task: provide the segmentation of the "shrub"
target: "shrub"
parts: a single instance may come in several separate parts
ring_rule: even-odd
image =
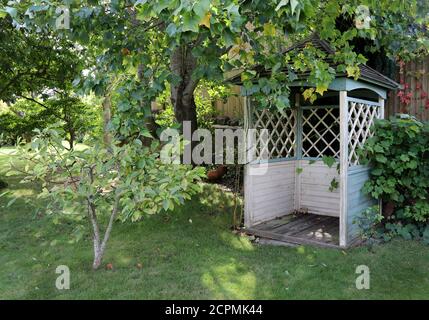
[[[387,120],[380,120],[375,123],[374,136],[368,139],[360,153],[364,163],[368,163],[372,166],[370,179],[365,183],[363,191],[375,198],[382,200],[385,208],[383,213],[386,217],[385,225],[387,234],[399,234],[408,239],[408,235],[416,235],[412,238],[421,237],[425,231],[429,218],[429,124],[420,122],[413,117],[405,115],[401,115]]]

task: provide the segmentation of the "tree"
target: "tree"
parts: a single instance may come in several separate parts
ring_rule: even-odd
[[[73,149],[77,139],[93,131],[97,132],[100,125],[98,107],[82,101],[76,97],[56,97],[41,101],[21,99],[9,107],[9,112],[0,115],[0,133],[4,133],[10,143],[15,143],[18,137],[24,138],[29,141],[34,134],[35,129],[43,129],[55,124],[62,129],[63,137],[68,143],[68,148]]]
[[[48,207],[36,208],[60,216],[60,218],[73,220],[79,227],[82,222],[89,224],[92,236],[94,257],[92,266],[94,270],[99,269],[116,219],[135,222],[146,216],[173,209],[200,190],[200,186],[197,182],[204,176],[204,169],[165,163],[159,160],[160,144],[156,141],[149,147],[144,147],[139,139],[120,147],[116,141],[107,149],[101,144],[93,143],[91,147],[81,150],[70,150],[64,147],[61,135],[54,129],[49,128],[42,130],[37,130],[37,134],[30,143],[20,145],[17,150],[18,159],[27,161],[25,168],[13,163],[10,172],[17,172],[25,175],[24,181],[38,181],[42,183],[42,191],[38,198],[47,199]]]
[[[12,102],[20,98],[24,98],[33,100],[38,96],[52,94],[52,91],[59,91],[64,92],[70,85],[79,69],[79,65],[78,53],[73,44],[69,41],[55,37],[55,33],[49,32],[29,32],[23,28],[19,29],[12,25],[12,21],[11,17],[2,17],[0,12],[0,100],[7,102]],[[9,9],[9,12],[13,13],[13,9]]]
[[[189,120],[196,126],[194,91],[200,79],[213,79],[222,82],[224,73],[234,69],[242,70],[242,78],[245,88],[243,93],[255,96],[263,106],[289,107],[289,85],[294,79],[294,75],[305,70],[317,88],[316,93],[323,94],[334,77],[335,71],[347,72],[350,77],[359,77],[357,65],[366,61],[365,56],[356,52],[353,42],[356,38],[368,39],[368,50],[373,51],[384,49],[390,57],[412,56],[428,50],[429,41],[425,27],[427,23],[427,2],[421,0],[363,1],[270,0],[266,1],[204,0],[186,1],[178,0],[132,1],[114,1],[102,5],[89,1],[83,1],[70,7],[72,30],[58,30],[63,35],[82,44],[98,48],[99,55],[96,61],[102,69],[129,74],[118,88],[127,107],[117,108],[126,118],[116,126],[124,134],[139,130],[143,122],[142,113],[146,118],[150,112],[150,103],[162,92],[166,81],[170,83],[172,100],[177,120]],[[291,54],[279,55],[286,46],[315,32],[330,42],[337,52],[333,58],[338,65],[334,71],[324,60],[322,52],[316,48],[305,48],[300,55]],[[54,10],[61,2],[53,1],[43,6],[30,6],[30,1],[13,5],[16,20],[25,21],[27,25],[45,26],[47,21],[53,23],[57,17]],[[371,21],[367,27],[361,28],[354,21],[361,14],[356,14],[360,5],[368,6]],[[256,73],[254,69],[258,65],[274,71],[268,75]],[[336,21],[341,18],[352,22],[339,28]],[[98,84],[106,76],[96,72],[90,76],[96,76]],[[22,17],[26,10],[30,10],[35,15]],[[278,70],[288,70],[288,76]]]

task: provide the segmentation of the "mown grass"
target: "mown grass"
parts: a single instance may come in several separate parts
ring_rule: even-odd
[[[417,242],[397,240],[385,245],[377,246],[372,253],[365,246],[346,251],[308,247],[255,246],[247,238],[235,235],[230,230],[233,202],[233,195],[223,192],[216,185],[206,185],[203,193],[168,215],[164,214],[149,217],[138,223],[116,223],[103,264],[112,263],[114,270],[101,269],[95,272],[91,270],[92,253],[89,233],[79,243],[69,243],[74,225],[52,223],[51,217],[34,214],[25,200],[37,201],[38,186],[34,184],[19,184],[20,176],[5,177],[11,193],[0,200],[0,299],[342,299],[425,299],[429,297],[429,247]],[[67,265],[71,271],[71,289],[60,291],[55,286],[56,275],[55,270],[58,265]],[[357,290],[355,284],[357,265],[368,265],[371,277],[369,290]],[[0,155],[0,176],[5,174],[7,160],[11,155]],[[4,207],[12,197],[20,197],[9,209]]]

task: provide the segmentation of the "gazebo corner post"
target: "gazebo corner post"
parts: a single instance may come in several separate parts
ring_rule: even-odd
[[[349,125],[348,120],[349,116],[348,114],[348,110],[347,91],[340,91],[339,94],[340,118],[340,181],[339,185],[340,189],[340,214],[339,218],[340,226],[339,225],[340,232],[339,239],[339,243],[341,247],[347,247],[347,231],[348,219],[347,215],[348,209],[348,198],[347,200],[348,192],[347,182],[348,174],[348,152],[349,134],[348,129]]]
[[[302,110],[300,106],[300,97],[301,97],[300,93],[295,93],[295,117],[296,121],[295,128],[295,143],[296,143],[294,155],[296,160],[295,159],[295,164],[296,170],[302,167]],[[301,208],[301,175],[297,174],[299,175],[295,175],[295,183],[294,204],[294,210],[299,211]]]
[[[379,96],[379,109],[379,119],[385,119],[385,110],[384,103],[385,105],[385,100],[383,97]],[[382,215],[383,213],[383,204],[382,199],[379,199],[378,203],[379,207],[379,214]]]
[[[385,105],[385,100],[384,98],[380,96],[379,99],[379,109],[380,107],[379,115],[379,119],[385,119],[385,108],[384,103]]]
[[[243,107],[244,123],[245,145],[245,153],[244,176],[243,182],[244,186],[244,225],[247,229],[252,226],[253,222],[251,206],[252,181],[250,173],[250,165],[253,160],[253,145],[252,134],[249,134],[251,126],[252,119],[251,118],[251,109],[250,101],[249,97],[245,96],[243,98]]]

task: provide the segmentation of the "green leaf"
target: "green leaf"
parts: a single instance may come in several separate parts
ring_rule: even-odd
[[[193,10],[196,14],[198,17],[201,21],[210,9],[211,1],[209,0],[200,0],[196,2],[193,8]]]
[[[329,168],[333,168],[331,167],[336,163],[336,159],[334,157],[330,156],[323,156],[322,159],[323,163],[329,167]]]
[[[191,31],[197,33],[199,30],[199,23],[201,19],[200,20],[197,16],[190,12],[188,12],[183,15],[183,26],[182,31],[184,32]]]
[[[168,199],[164,199],[163,202],[163,208],[166,212],[169,208],[170,204]]]
[[[175,24],[174,23],[170,23],[166,29],[167,34],[171,37],[173,37],[177,32],[177,28]]]
[[[380,168],[376,168],[378,169],[373,169],[371,172],[372,175],[379,176],[383,174],[383,170]]]
[[[10,193],[10,191],[7,191],[3,192],[1,195],[0,193],[0,198]]]
[[[277,11],[283,7],[288,4],[289,0],[281,0],[278,4],[276,8],[275,7],[275,11]]]
[[[377,154],[375,158],[377,162],[383,163],[387,163],[387,159],[384,155],[380,154]]]
[[[276,31],[275,26],[271,23],[265,23],[263,27],[264,32],[263,30],[265,36],[269,36],[272,37],[276,35]]]
[[[293,15],[297,6],[299,3],[297,0],[291,0],[290,3],[292,14]]]

